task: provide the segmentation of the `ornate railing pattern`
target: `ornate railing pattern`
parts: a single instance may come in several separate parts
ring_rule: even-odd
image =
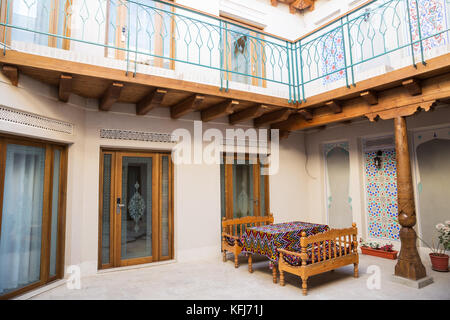
[[[436,48],[448,51],[449,0],[383,0],[373,1],[296,41],[290,41],[242,25],[169,2],[158,0],[1,0],[0,19],[0,36],[4,49],[19,41],[78,52],[86,51],[90,54],[118,60],[123,63],[126,71],[136,74],[142,65],[170,69],[182,70],[186,73],[196,73],[191,69],[200,67],[216,71],[212,73],[204,73],[224,90],[229,90],[230,81],[261,87],[277,87],[289,91],[289,102],[305,102],[307,97],[315,93],[319,87],[326,91],[333,84],[355,85],[367,66],[392,65],[405,58],[414,65],[419,62],[424,63]]]

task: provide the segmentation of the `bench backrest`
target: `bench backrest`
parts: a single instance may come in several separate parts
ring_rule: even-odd
[[[247,228],[251,227],[268,225],[274,222],[273,214],[269,214],[268,216],[249,216],[241,218],[225,220],[227,219],[223,217],[222,224],[222,233],[230,235],[240,237],[244,233]]]
[[[351,228],[341,229],[334,229],[307,237],[304,231],[300,240],[302,265],[305,265],[308,258],[307,250],[312,250],[312,252],[320,252],[316,258],[315,254],[311,254],[311,263],[315,263],[336,257],[340,249],[341,251],[338,255],[341,256],[357,253],[357,232],[356,223],[353,223]],[[331,248],[328,250],[322,250],[319,248],[324,248],[327,244]],[[341,249],[343,246],[344,250]]]

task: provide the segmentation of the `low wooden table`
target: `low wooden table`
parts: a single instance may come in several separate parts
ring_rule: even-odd
[[[259,254],[267,257],[271,261],[273,277],[273,282],[277,283],[277,266],[279,257],[277,248],[280,248],[291,251],[300,251],[300,240],[302,232],[306,232],[307,237],[308,236],[327,231],[330,229],[328,225],[316,224],[304,222],[290,222],[288,223],[284,223],[248,228],[242,236],[241,239],[243,246],[242,252],[248,254],[248,264],[249,272],[253,273],[252,262],[252,254]]]

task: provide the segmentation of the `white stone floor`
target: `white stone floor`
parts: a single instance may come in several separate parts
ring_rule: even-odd
[[[268,261],[263,258],[254,258],[254,274],[249,274],[245,257],[240,258],[241,266],[236,270],[231,259],[225,263],[220,260],[203,261],[184,263],[176,263],[130,270],[104,273],[93,276],[82,278],[82,288],[78,290],[69,290],[64,283],[60,286],[32,297],[32,299],[188,299],[204,299],[208,300],[225,299],[256,299],[269,300],[312,299],[433,299],[450,299],[450,273],[440,273],[431,270],[429,261],[424,257],[423,261],[427,269],[428,275],[434,278],[434,283],[422,289],[416,289],[392,282],[389,278],[393,272],[396,261],[368,256],[360,255],[360,275],[358,279],[353,278],[353,266],[342,267],[334,272],[329,272],[312,277],[308,281],[309,290],[308,296],[304,297],[301,292],[300,278],[287,274],[285,288],[272,283],[272,275],[268,265]],[[372,290],[367,289],[367,281],[372,274],[367,272],[367,268],[372,265],[379,266],[381,271],[381,288]]]

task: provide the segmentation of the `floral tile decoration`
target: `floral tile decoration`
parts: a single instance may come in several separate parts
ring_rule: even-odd
[[[366,202],[366,209],[368,216],[368,234],[370,238],[374,238],[394,240],[399,240],[399,235],[400,227],[397,221],[398,209],[397,201],[396,162],[396,158],[395,149],[383,150],[382,161],[382,168],[378,169],[374,164],[374,158],[377,154],[377,151],[365,152],[365,184],[367,201]]]
[[[427,38],[422,42],[424,51],[444,45],[446,42],[446,33],[442,33],[432,37],[429,37],[446,29],[445,4],[446,6],[445,0],[418,0],[419,9],[417,12],[417,5],[416,0],[409,0],[409,5],[411,20],[411,29],[414,42],[420,40],[419,33],[418,13],[419,14],[420,30],[422,38]],[[414,47],[415,52],[420,51],[420,45],[418,42]]]
[[[322,75],[326,75],[323,79],[323,84],[325,85],[339,80],[345,77],[346,73],[345,68],[345,60],[343,40],[341,29],[337,29],[337,30],[326,35],[324,41],[321,41],[320,55],[322,58]]]

